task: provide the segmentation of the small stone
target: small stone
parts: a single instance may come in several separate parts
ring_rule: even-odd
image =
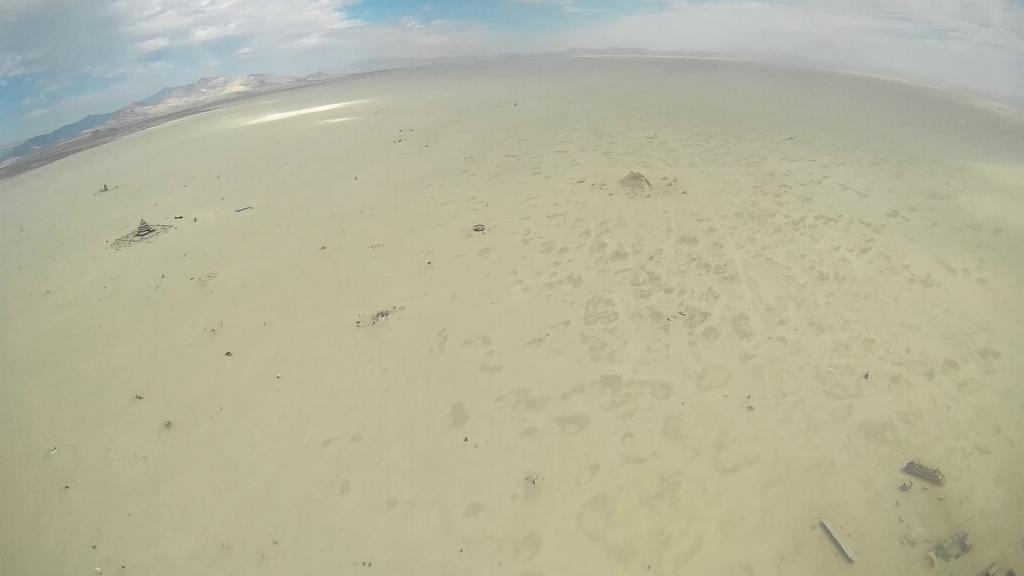
[[[234,354],[230,351],[226,351],[224,355],[227,357],[232,357],[233,355]]]
[[[103,571],[101,567],[98,566],[94,568],[94,572],[99,575],[103,574]]]
[[[142,394],[136,394],[135,397],[135,399],[140,400],[144,400],[145,398],[146,397]]]
[[[163,422],[163,427],[166,429],[170,429],[173,425],[173,424],[172,420],[167,420]]]
[[[746,411],[754,411],[755,407],[751,405],[747,405],[746,409],[748,410]]]
[[[475,224],[472,229],[476,232],[481,232],[485,231],[485,226],[482,224]]]
[[[913,486],[913,485],[912,481],[908,480],[904,482],[899,486],[899,490],[902,492],[906,492],[910,490]]]

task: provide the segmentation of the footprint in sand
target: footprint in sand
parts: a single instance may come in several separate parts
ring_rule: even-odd
[[[560,427],[563,434],[567,436],[572,436],[578,434],[590,426],[590,418],[583,414],[573,414],[575,415],[564,416],[556,418],[555,421]]]
[[[469,420],[469,414],[464,405],[460,402],[456,402],[452,404],[449,414],[449,416],[452,426],[456,429],[462,429]]]
[[[523,537],[516,546],[515,551],[515,555],[516,559],[522,562],[528,562],[534,559],[537,555],[542,547],[543,541],[540,535],[536,532],[532,532]]]

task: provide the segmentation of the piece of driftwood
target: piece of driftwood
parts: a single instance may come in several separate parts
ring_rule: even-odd
[[[943,486],[946,482],[943,474],[939,469],[930,467],[915,461],[911,460],[904,466],[903,471],[913,476],[920,478],[938,486]]]
[[[820,525],[822,529],[849,563],[854,564],[855,559],[852,553],[840,539],[838,535],[829,525],[824,519],[820,520]]]

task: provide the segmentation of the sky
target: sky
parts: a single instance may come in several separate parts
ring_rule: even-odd
[[[205,76],[255,74],[305,75],[317,71],[342,72],[355,63],[370,59],[531,53],[580,48],[624,47],[709,52],[746,59],[869,72],[977,93],[1012,105],[1024,106],[1024,0],[0,0],[0,146],[52,130],[89,114],[105,113],[146,97],[165,86],[187,84]]]

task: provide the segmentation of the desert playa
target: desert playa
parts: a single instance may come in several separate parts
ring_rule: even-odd
[[[0,181],[0,569],[3,574],[466,574],[975,575],[995,565],[1024,571],[1024,122],[1012,111],[993,111],[956,95],[878,79],[733,62],[658,58],[554,58],[511,60],[369,74],[252,99],[145,130]]]

